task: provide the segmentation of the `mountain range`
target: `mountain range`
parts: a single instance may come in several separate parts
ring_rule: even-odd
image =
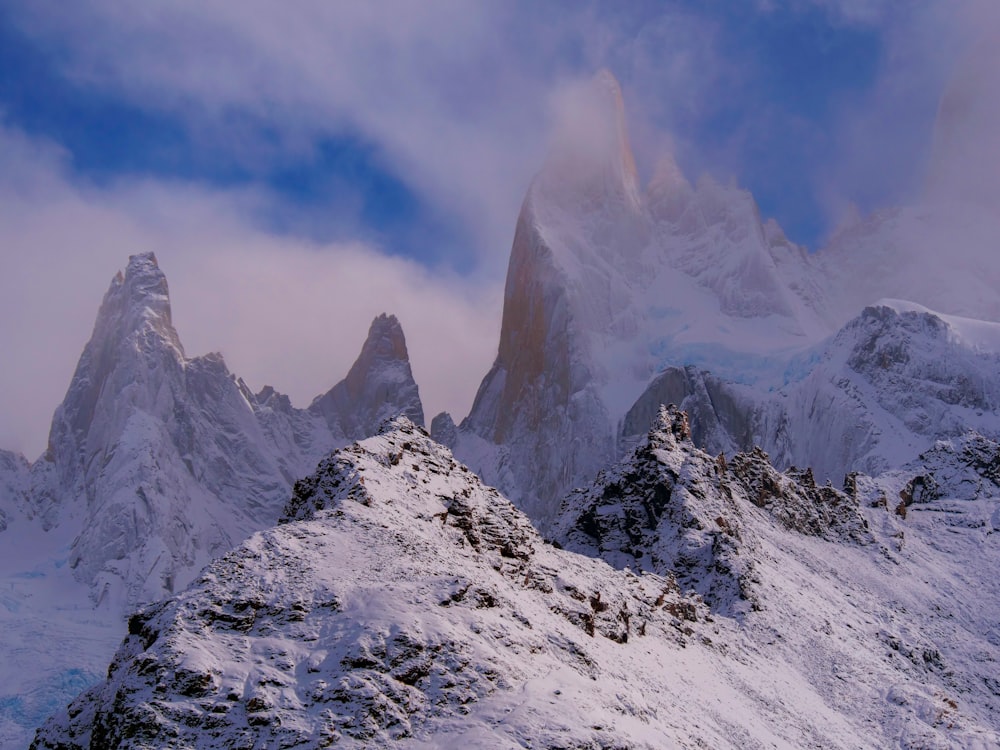
[[[628,138],[620,87],[609,73],[600,73],[590,87],[597,116],[587,139],[563,136],[528,190],[517,221],[507,278],[498,355],[465,419],[436,415],[428,433],[400,322],[379,315],[347,377],[302,410],[270,386],[255,394],[215,354],[188,359],[172,325],[167,282],[152,254],[134,255],[110,285],[63,402],[55,411],[47,451],[35,461],[0,451],[0,615],[3,619],[0,742],[18,747],[41,724],[33,747],[281,746],[678,747],[991,747],[1000,744],[1000,687],[990,667],[999,657],[996,531],[1000,521],[1000,264],[983,251],[1000,233],[1000,224],[987,209],[941,200],[885,212],[845,228],[817,253],[792,244],[745,190],[704,177],[692,184],[668,155],[642,188]]]

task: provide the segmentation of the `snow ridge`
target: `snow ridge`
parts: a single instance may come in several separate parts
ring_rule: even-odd
[[[386,424],[381,434],[334,453],[296,487],[280,526],[258,534],[210,566],[187,591],[135,614],[105,682],[85,692],[38,731],[32,748],[191,746],[214,748],[337,744],[344,747],[671,747],[988,748],[1000,741],[998,690],[991,670],[1000,653],[991,629],[996,622],[995,569],[1000,551],[988,541],[996,526],[998,445],[977,435],[937,447],[920,464],[884,478],[853,476],[849,496],[831,489],[819,494],[801,471],[779,475],[758,453],[724,464],[691,446],[686,414],[665,408],[642,450],[606,474],[591,494],[607,558],[641,568],[658,555],[664,569],[671,530],[710,536],[675,557],[717,566],[708,601],[680,586],[704,580],[679,569],[663,576],[618,569],[542,541],[526,517],[404,417]],[[676,472],[671,498],[659,510],[659,534],[630,538],[623,520],[658,496],[651,477],[664,484]],[[917,470],[934,479],[935,493],[916,493],[903,514],[884,499]],[[590,532],[571,522],[568,542],[576,543]],[[742,571],[750,600],[737,589]],[[725,611],[721,602],[753,604]]]
[[[604,559],[614,565],[675,576],[683,589],[694,589],[717,611],[740,616],[758,603],[752,586],[756,577],[753,560],[761,544],[745,520],[754,507],[765,509],[783,528],[833,541],[867,544],[875,542],[855,501],[833,487],[817,487],[810,470],[778,472],[761,449],[738,454],[728,462],[723,454],[713,457],[693,445],[687,414],[673,405],[662,407],[645,441],[618,465],[600,472],[590,488],[574,490],[564,499],[555,537],[568,549]]]
[[[665,578],[618,573],[602,563],[557,550],[543,542],[526,517],[403,417],[376,436],[344,449],[322,462],[314,475],[298,483],[282,526],[259,534],[212,565],[186,593],[137,614],[103,684],[87,692],[40,730],[32,747],[138,747],[167,744],[217,748],[246,744],[370,746],[474,743],[479,746],[512,747],[529,740],[553,746],[568,739],[576,745],[653,747],[667,738],[649,701],[612,669],[612,654],[636,660],[647,641],[661,650],[679,650],[695,631],[674,626],[670,609],[689,612],[693,621],[705,616],[704,606],[680,596]],[[624,722],[616,726],[586,714],[595,711],[616,713]],[[603,679],[611,679],[620,692],[605,690]],[[511,710],[528,699],[528,710]]]
[[[308,473],[328,451],[375,429],[380,418],[401,412],[422,420],[422,409],[399,322],[387,315],[376,319],[361,356],[345,380],[328,393],[336,408],[330,413],[292,407],[289,399],[268,386],[257,395],[229,371],[220,354],[188,358],[172,324],[167,281],[152,253],[131,256],[126,271],[114,276],[63,402],[55,412],[47,452],[31,466],[20,456],[0,452],[0,533],[8,553],[0,563],[6,637],[0,655],[0,740],[23,743],[39,718],[21,707],[28,696],[45,695],[45,701],[68,699],[110,654],[128,611],[183,589],[204,566],[256,531],[276,523],[294,480]],[[89,643],[90,652],[82,656],[69,648],[51,648],[36,635],[54,629],[59,643]],[[32,654],[37,669],[23,670],[24,654]]]

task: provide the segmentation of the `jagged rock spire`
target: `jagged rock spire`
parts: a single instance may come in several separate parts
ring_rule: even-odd
[[[409,364],[408,352],[402,328],[396,316],[382,313],[373,320],[359,356],[345,378],[345,384],[351,396],[357,396],[363,390],[367,377],[382,364]]]
[[[176,367],[183,358],[183,350],[172,321],[167,281],[153,253],[131,255],[124,275],[119,271],[114,277],[100,307],[92,335],[79,361],[66,397],[55,416],[50,434],[50,452],[59,441],[59,436],[65,432],[80,436],[86,434],[92,423],[98,401],[108,390],[123,391],[129,384],[127,378],[119,382],[108,382],[114,372],[130,360],[146,360],[151,367],[154,359],[165,367]]]
[[[668,435],[676,441],[684,441],[691,442],[691,429],[687,413],[678,408],[675,404],[660,405],[651,433],[651,443],[658,434]]]
[[[384,420],[401,414],[422,426],[424,417],[418,389],[413,377],[402,327],[395,316],[382,313],[373,320],[360,354],[345,378],[325,394],[316,398],[309,409],[323,416],[335,431],[339,429],[347,439],[356,440],[375,434]]]

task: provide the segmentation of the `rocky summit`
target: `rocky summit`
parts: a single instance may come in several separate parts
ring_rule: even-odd
[[[210,566],[184,593],[135,613],[105,681],[85,692],[39,731],[32,748],[275,747],[714,747],[989,747],[1000,741],[994,719],[1000,706],[990,668],[1000,654],[989,633],[997,608],[972,604],[976,591],[995,594],[996,545],[983,545],[994,527],[970,522],[982,512],[976,501],[955,495],[971,475],[990,482],[997,445],[975,437],[958,447],[939,446],[924,482],[938,489],[911,502],[923,515],[901,514],[883,498],[900,481],[852,477],[850,494],[815,486],[805,472],[776,472],[760,451],[725,461],[694,448],[684,412],[667,408],[634,454],[564,504],[562,544],[544,541],[523,514],[405,417],[387,423],[380,434],[333,453],[295,487],[279,526],[257,534]],[[980,548],[983,559],[959,569],[953,562]]]

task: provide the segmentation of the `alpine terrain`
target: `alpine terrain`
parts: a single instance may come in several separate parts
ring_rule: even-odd
[[[526,193],[514,229],[496,359],[464,420],[439,413],[427,430],[402,331],[394,316],[376,317],[358,359],[343,380],[303,409],[269,386],[255,394],[214,354],[189,359],[172,324],[166,281],[152,254],[136,255],[112,282],[40,459],[0,453],[0,744],[41,748],[471,747],[598,748],[1000,748],[1000,378],[1000,196],[993,172],[962,182],[963,132],[989,132],[995,107],[975,104],[995,47],[979,49],[957,73],[942,102],[926,191],[918,201],[847,224],[815,253],[795,245],[737,184],[688,178],[671,155],[642,172],[630,149],[622,91],[611,73],[601,71],[581,95],[588,117],[567,124]]]
[[[130,257],[127,269],[113,278],[64,400],[54,414],[47,451],[33,464],[9,452],[0,453],[0,534],[4,639],[0,643],[0,741],[12,742],[103,671],[127,614],[137,605],[156,601],[186,587],[203,567],[253,533],[276,523],[294,480],[313,470],[319,458],[334,448],[375,432],[386,415],[403,414],[422,424],[423,412],[400,325],[393,316],[380,316],[373,322],[360,356],[345,379],[304,409],[294,409],[287,398],[268,386],[256,395],[229,371],[218,353],[188,359],[172,324],[167,282],[152,253]],[[46,645],[37,634],[49,633]]]
[[[812,253],[792,244],[773,220],[763,221],[749,192],[705,178],[692,185],[669,156],[660,163],[645,191],[640,187],[627,136],[621,90],[611,74],[602,71],[592,83],[594,133],[587,139],[564,137],[530,187],[518,219],[507,278],[499,352],[452,444],[458,456],[503,490],[546,530],[553,521],[562,496],[622,454],[645,429],[660,403],[676,402],[689,411],[696,440],[714,452],[765,448],[780,466],[811,466],[820,478],[839,481],[848,470],[879,472],[914,457],[939,437],[955,437],[967,426],[1000,438],[994,386],[1000,330],[987,321],[1000,320],[1000,271],[991,249],[1000,233],[995,211],[935,203],[844,229],[828,248]],[[950,236],[966,238],[960,253],[980,259],[971,266],[939,252],[925,263],[906,254],[913,236],[920,234],[920,249],[935,240],[950,249]]]
[[[404,417],[387,424],[381,434],[336,452],[296,486],[279,527],[256,535],[209,566],[185,593],[135,613],[105,681],[83,693],[39,731],[32,748],[151,747],[558,747],[617,748],[708,747],[992,747],[999,743],[995,585],[997,502],[980,500],[982,490],[995,497],[1000,446],[977,436],[937,446],[918,469],[908,468],[882,481],[852,476],[850,494],[816,484],[807,469],[778,473],[760,450],[722,461],[694,447],[685,414],[663,409],[648,436],[625,461],[567,500],[558,543],[545,542],[521,513]],[[954,564],[978,556],[975,566]]]

